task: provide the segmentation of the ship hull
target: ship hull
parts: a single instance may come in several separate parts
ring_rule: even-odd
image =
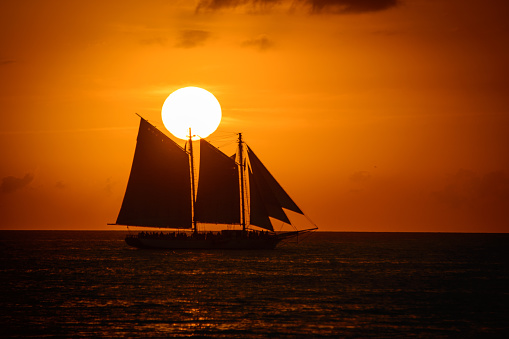
[[[125,240],[128,245],[138,248],[145,249],[193,250],[221,249],[234,250],[267,250],[274,249],[282,239],[276,236],[262,239],[240,238],[210,240],[202,239],[168,239],[142,238],[134,236],[128,236]]]

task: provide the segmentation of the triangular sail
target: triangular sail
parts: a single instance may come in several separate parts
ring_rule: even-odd
[[[224,154],[216,148],[203,139],[200,139],[200,163],[199,180],[195,208],[195,220],[204,223],[231,224],[240,224],[240,199],[238,166],[233,159]]]
[[[269,216],[284,222],[290,224],[290,221],[287,216],[284,212],[281,205],[273,192],[260,173],[262,171],[257,163],[251,163],[252,174],[250,177],[250,188],[256,190],[257,194],[263,203],[265,209]]]
[[[183,149],[145,120],[141,119],[136,148],[130,175],[123,202],[116,223],[120,225],[127,225],[153,227],[180,228],[190,228],[192,223],[190,167],[188,154]]]
[[[248,146],[248,156],[253,173],[255,183],[266,206],[266,208],[270,216],[285,222],[289,223],[287,216],[284,213],[281,208],[285,208],[294,212],[304,214],[300,209],[266,168],[254,153]]]
[[[262,197],[258,189],[257,185],[253,184],[254,180],[252,171],[248,171],[250,185],[249,194],[250,200],[249,223],[256,226],[272,231],[274,230],[271,222],[270,221],[269,214],[265,205]]]

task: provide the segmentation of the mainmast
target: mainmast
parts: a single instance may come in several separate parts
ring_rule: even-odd
[[[196,197],[195,193],[196,187],[195,189],[194,168],[194,161],[193,148],[192,139],[191,128],[189,128],[189,142],[190,152],[191,174],[191,182],[192,198],[191,196],[192,204],[192,220],[194,233],[197,233],[197,223],[195,217],[195,212],[194,214],[195,209]]]
[[[243,232],[247,231],[246,230],[246,208],[245,203],[244,182],[244,167],[243,148],[242,133],[239,133],[239,137],[238,141],[239,145],[239,152],[240,172],[240,176],[241,198],[241,223]]]

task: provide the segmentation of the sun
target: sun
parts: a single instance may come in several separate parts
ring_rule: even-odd
[[[162,117],[163,123],[167,130],[176,137],[185,140],[189,140],[189,128],[191,128],[192,140],[196,140],[207,137],[217,129],[221,120],[221,108],[219,103],[213,94],[204,89],[197,87],[185,87],[177,90],[170,94],[162,106]]]

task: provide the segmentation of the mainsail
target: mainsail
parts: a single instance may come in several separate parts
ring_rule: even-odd
[[[240,224],[240,203],[239,180],[239,171],[238,166],[233,159],[223,153],[203,139],[200,139],[200,163],[199,180],[195,208],[194,212],[196,221],[204,223],[231,224]]]
[[[249,191],[250,202],[249,223],[256,226],[272,231],[274,230],[271,222],[269,217],[269,213],[263,201],[263,199],[258,189],[257,190],[257,185],[253,184],[256,180],[254,178],[252,171],[248,171],[249,175],[249,182],[251,183]]]
[[[132,167],[122,206],[115,224],[124,225],[169,228],[190,228],[192,224],[190,168],[188,153],[152,125],[142,118],[140,124]]]

